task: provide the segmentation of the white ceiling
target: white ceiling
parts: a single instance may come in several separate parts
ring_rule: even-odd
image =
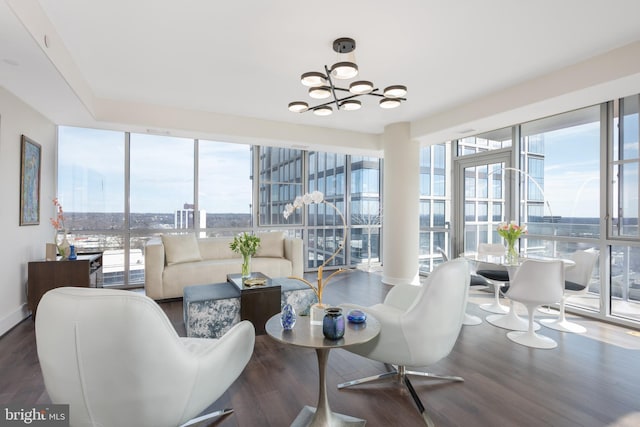
[[[137,112],[156,108],[188,110],[379,135],[387,124],[404,121],[413,123],[459,107],[628,44],[640,40],[640,0],[528,0],[406,0],[384,1],[362,0],[327,0],[317,3],[295,0],[243,0],[222,2],[207,0],[4,0],[0,6],[0,83],[56,123],[105,127],[99,102],[108,102],[111,107],[135,105]],[[363,99],[363,109],[354,112],[336,111],[332,116],[320,118],[311,113],[295,114],[286,110],[289,101],[310,100],[298,79],[304,71],[320,71],[337,60],[331,43],[337,37],[353,37],[357,42],[355,57],[360,69],[360,78],[371,80],[379,87],[400,83],[408,86],[408,100],[395,110],[381,110],[375,98]],[[43,33],[54,47],[44,48]]]

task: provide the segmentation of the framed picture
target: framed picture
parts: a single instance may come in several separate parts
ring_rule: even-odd
[[[41,145],[30,139],[23,134],[21,139],[20,198],[20,225],[38,225],[40,221],[40,189],[41,167]]]

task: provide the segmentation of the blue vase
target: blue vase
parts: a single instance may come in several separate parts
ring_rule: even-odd
[[[296,318],[297,318],[295,310],[291,304],[285,304],[282,309],[281,316],[281,325],[284,330],[292,330],[296,322]]]
[[[70,252],[68,258],[70,260],[76,260],[77,258],[76,250],[75,249],[75,245],[70,245]]]
[[[323,333],[325,337],[331,340],[337,340],[343,337],[345,332],[345,321],[343,313],[341,308],[336,307],[332,307],[325,310],[325,315],[323,319]]]

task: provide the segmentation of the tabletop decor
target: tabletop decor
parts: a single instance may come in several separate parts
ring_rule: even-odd
[[[325,310],[325,314],[323,320],[323,333],[326,338],[332,340],[337,340],[343,337],[345,332],[345,325],[344,316],[341,308],[337,307],[330,307]]]
[[[63,259],[67,259],[70,254],[70,244],[68,240],[67,233],[65,228],[64,223],[65,218],[63,209],[57,197],[52,199],[56,214],[55,218],[50,218],[51,225],[54,227],[55,233],[54,238],[54,242],[57,248],[58,253]],[[62,235],[62,241],[59,240],[59,235]]]
[[[292,330],[296,322],[296,318],[297,318],[295,310],[291,304],[285,304],[282,309],[281,314],[281,325],[284,330]]]
[[[350,323],[355,323],[357,324],[366,322],[366,313],[361,310],[357,309],[351,309],[347,314],[347,318]]]
[[[510,264],[516,262],[518,257],[518,253],[515,248],[515,242],[519,239],[521,235],[527,233],[527,226],[525,225],[520,226],[515,223],[515,221],[512,221],[508,223],[502,223],[498,225],[497,230],[498,234],[506,240],[507,244],[507,260]]]
[[[303,278],[292,276],[288,278],[299,280],[304,283],[312,289],[316,295],[318,303],[312,305],[310,311],[312,325],[321,325],[323,321],[324,311],[327,307],[322,303],[322,298],[324,287],[335,276],[347,270],[341,268],[331,273],[326,279],[323,279],[323,268],[327,265],[343,250],[347,231],[346,222],[342,212],[332,203],[325,200],[322,192],[318,191],[315,191],[296,197],[293,204],[287,204],[283,213],[284,218],[287,219],[295,210],[300,208],[304,205],[317,204],[323,203],[329,206],[335,210],[341,218],[343,226],[343,232],[342,239],[338,245],[338,249],[327,259],[323,263],[318,269],[317,278],[317,284],[315,285]]]
[[[233,251],[242,255],[243,259],[241,274],[242,272],[242,278],[249,278],[251,275],[251,267],[250,269],[251,258],[256,252],[260,245],[260,238],[254,235],[243,232],[243,233],[235,237],[229,246]]]

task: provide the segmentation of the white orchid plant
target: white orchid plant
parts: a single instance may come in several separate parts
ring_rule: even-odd
[[[338,211],[336,207],[329,203],[324,200],[324,196],[322,192],[318,191],[314,191],[310,193],[306,193],[302,196],[295,197],[293,204],[289,204],[285,205],[285,209],[283,213],[284,218],[287,219],[296,209],[300,208],[304,205],[309,205],[314,203],[318,204],[323,203],[330,205],[342,216],[342,214]],[[344,217],[343,222],[344,224]]]
[[[283,213],[285,220],[298,209],[305,205],[318,204],[323,203],[333,208],[339,215],[342,221],[344,230],[343,234],[343,238],[334,254],[330,257],[318,268],[317,285],[315,286],[304,278],[296,277],[290,277],[290,278],[302,281],[314,291],[318,300],[318,304],[322,307],[322,296],[324,287],[328,282],[332,278],[336,275],[347,270],[341,268],[331,274],[323,281],[323,270],[325,266],[333,260],[344,247],[344,240],[347,231],[345,218],[338,208],[332,203],[325,200],[322,192],[318,191],[314,191],[295,198],[293,203],[285,205]]]

